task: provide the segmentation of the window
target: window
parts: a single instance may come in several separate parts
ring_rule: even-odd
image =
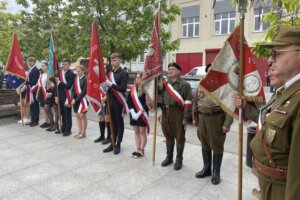
[[[182,8],[181,13],[182,34],[182,38],[190,38],[199,36],[200,22],[200,17],[199,19],[200,13],[200,5],[194,5],[196,6],[186,7]]]
[[[142,63],[144,63],[145,59],[145,54],[143,53],[141,54],[140,54],[139,58],[139,62]]]
[[[228,13],[221,13],[215,14],[214,29],[214,35],[223,35],[230,34],[233,29],[235,26],[235,20],[236,14],[235,12],[232,12]]]
[[[263,22],[263,19],[264,15],[270,10],[267,8],[257,8],[259,9],[254,9],[254,20],[253,31],[256,32],[262,32],[269,28],[270,27],[270,23],[268,22]]]
[[[188,18],[182,19],[182,37],[185,38],[195,37],[199,36],[199,17],[190,17],[192,18]]]

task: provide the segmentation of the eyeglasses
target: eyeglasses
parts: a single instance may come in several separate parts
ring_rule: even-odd
[[[270,52],[270,57],[271,57],[275,60],[277,56],[283,53],[290,52],[300,51],[300,49],[290,50],[278,50],[272,49],[271,54]]]

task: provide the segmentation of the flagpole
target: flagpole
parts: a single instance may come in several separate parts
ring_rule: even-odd
[[[22,126],[24,126],[24,109],[22,96],[22,92],[19,93],[20,103],[20,110],[21,118]],[[23,87],[24,84],[23,83],[20,87],[19,85],[19,88]]]
[[[156,153],[156,145],[157,127],[157,113],[158,95],[158,77],[156,77],[155,80],[155,91],[154,108],[154,128],[153,139],[152,156],[152,163],[153,167],[155,165]],[[161,0],[158,0],[158,31],[157,29],[158,34],[158,38],[161,38],[159,37],[160,33],[160,14]]]
[[[247,3],[245,2],[248,0],[240,0],[239,2],[240,22],[240,30],[239,53],[239,96],[242,98],[244,95],[244,44],[244,24],[245,14],[247,7],[246,8]],[[239,134],[238,155],[238,200],[242,200],[242,193],[243,173],[243,108],[241,108],[243,107],[239,108]]]
[[[110,103],[110,98],[108,94],[106,95],[107,99],[107,110],[110,123],[109,122],[110,126],[110,131],[112,143],[113,149],[115,149],[115,143],[116,145],[115,141],[116,141],[114,132],[113,123],[111,116]]]

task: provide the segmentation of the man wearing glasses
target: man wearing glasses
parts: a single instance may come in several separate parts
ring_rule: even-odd
[[[256,112],[256,114],[247,116],[258,122],[258,131],[251,143],[251,147],[253,154],[253,165],[257,173],[261,194],[261,199],[266,200],[292,200],[299,199],[300,193],[300,180],[299,176],[300,168],[300,136],[299,132],[300,128],[300,27],[287,27],[281,26],[277,34],[272,42],[264,44],[265,47],[272,48],[271,54],[268,61],[271,65],[269,72],[271,85],[278,89],[268,103],[260,109],[260,113]],[[238,107],[242,106],[245,107],[245,115],[247,115],[247,107],[246,102],[242,101],[240,97],[236,97],[235,104]]]

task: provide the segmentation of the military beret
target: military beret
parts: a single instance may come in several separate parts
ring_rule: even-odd
[[[168,67],[169,68],[170,67],[174,67],[181,71],[181,66],[178,64],[174,62],[173,62],[169,64]]]

